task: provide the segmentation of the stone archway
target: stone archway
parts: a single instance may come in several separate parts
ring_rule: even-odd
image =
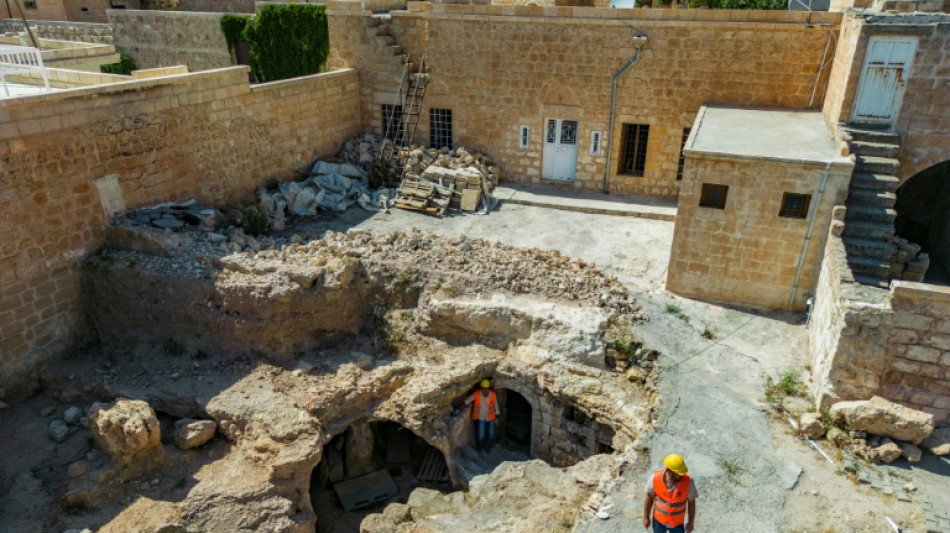
[[[930,167],[916,174],[903,183],[897,192],[895,230],[897,235],[921,246],[921,251],[929,254],[930,265],[925,278],[926,282],[950,286],[950,159]]]

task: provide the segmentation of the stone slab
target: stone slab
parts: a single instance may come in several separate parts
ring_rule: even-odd
[[[350,511],[375,505],[395,497],[398,493],[398,488],[387,470],[378,471],[335,484],[334,489],[345,511]]]

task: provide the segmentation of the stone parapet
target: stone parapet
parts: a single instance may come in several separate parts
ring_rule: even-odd
[[[220,20],[226,13],[210,13],[124,10],[108,10],[109,20],[114,29],[115,45],[134,59],[138,68],[146,69],[179,65],[187,65],[191,72],[227,67],[232,65],[231,55],[220,27]]]
[[[109,24],[97,23],[69,22],[62,22],[42,20],[29,20],[31,30],[37,38],[65,41],[72,41],[103,44],[113,44],[112,28]],[[23,21],[14,19],[5,19],[0,24],[4,32],[16,32],[25,31]]]

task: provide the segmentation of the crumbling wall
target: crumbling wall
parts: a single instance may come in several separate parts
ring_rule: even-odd
[[[112,27],[107,24],[72,22],[60,22],[44,20],[29,20],[30,28],[36,37],[54,40],[86,42],[101,44],[113,44]],[[26,31],[22,21],[15,19],[7,19],[2,22],[2,30],[12,32]]]
[[[246,66],[216,71],[135,81],[4,101],[0,108],[0,180],[4,209],[0,214],[0,362],[0,373],[9,394],[30,386],[29,376],[43,363],[62,354],[85,329],[81,319],[79,296],[79,259],[100,246],[108,216],[130,207],[191,198],[213,204],[230,200],[274,178],[290,178],[303,169],[317,156],[334,154],[345,140],[358,133],[357,74],[352,69],[249,87]]]
[[[950,318],[950,288],[906,281],[893,281],[889,290],[856,283],[847,265],[842,239],[831,232],[810,317],[809,330],[814,373],[813,391],[821,407],[826,408],[840,400],[866,399],[875,395],[933,414],[937,423],[950,419]]]
[[[828,69],[816,80],[826,42],[830,39],[827,28],[806,26],[806,20],[835,25],[841,15],[791,12],[649,9],[607,10],[589,7],[448,5],[412,2],[407,12],[393,12],[390,26],[399,46],[414,57],[427,52],[432,75],[416,140],[428,143],[428,108],[451,108],[454,143],[493,154],[504,172],[503,179],[540,183],[546,118],[558,118],[579,121],[576,187],[601,190],[605,168],[610,168],[610,191],[676,197],[680,185],[676,178],[684,128],[689,128],[700,106],[707,103],[801,108],[808,105],[816,82],[819,97]],[[330,65],[360,68],[363,126],[380,132],[382,104],[393,104],[402,66],[370,26],[370,12],[360,10],[359,2],[337,1],[328,6],[331,47]],[[650,125],[644,176],[617,176],[624,123]],[[649,36],[640,61],[620,80],[612,159],[606,162],[612,76],[635,55],[632,38],[639,33]],[[600,154],[591,154],[591,132],[603,133]],[[528,148],[518,148],[522,124],[530,128]],[[811,107],[819,107],[817,96]]]
[[[224,13],[195,13],[125,10],[109,10],[109,21],[113,28],[116,45],[135,60],[138,68],[150,68],[180,65],[187,65],[192,72],[230,66],[232,62],[223,33],[220,28],[220,20]]]

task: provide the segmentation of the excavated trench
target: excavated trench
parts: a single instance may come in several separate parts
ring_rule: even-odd
[[[107,248],[86,262],[83,288],[87,312],[100,341],[98,374],[103,386],[80,391],[107,399],[121,396],[144,400],[167,416],[212,419],[228,445],[225,455],[202,459],[200,447],[175,464],[202,463],[184,476],[187,481],[174,505],[181,530],[356,531],[379,531],[420,520],[448,528],[436,515],[463,517],[476,511],[480,493],[501,469],[530,486],[556,485],[550,489],[511,489],[509,501],[497,505],[524,506],[520,498],[538,499],[537,510],[571,521],[615,463],[627,460],[639,435],[649,426],[655,394],[651,384],[652,361],[640,356],[631,368],[607,365],[605,335],[613,323],[630,324],[630,336],[645,319],[624,288],[589,265],[553,252],[520,250],[478,240],[443,238],[415,231],[383,235],[363,233],[331,234],[306,242],[275,243],[274,249],[228,255],[207,253],[200,236],[118,227]],[[475,452],[473,424],[461,405],[482,378],[492,378],[501,409],[492,453]],[[117,529],[130,518],[121,510],[109,523]],[[69,388],[62,376],[49,380]]]

